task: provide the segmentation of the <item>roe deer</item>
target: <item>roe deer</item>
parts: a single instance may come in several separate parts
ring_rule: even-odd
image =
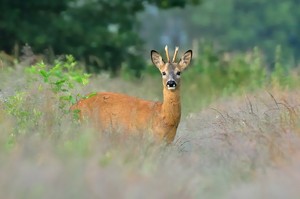
[[[180,80],[181,72],[187,68],[191,61],[192,57],[192,49],[185,52],[179,62],[175,62],[178,51],[178,47],[176,47],[173,58],[171,63],[169,56],[167,45],[165,48],[167,58],[167,62],[163,61],[162,57],[157,51],[153,50],[151,52],[151,59],[153,63],[160,71],[162,75],[163,89],[163,102],[148,101],[134,97],[122,94],[109,92],[100,92],[89,98],[81,100],[71,107],[71,110],[79,110],[79,115],[81,120],[85,118],[89,119],[94,124],[96,129],[100,131],[121,131],[125,133],[151,133],[157,141],[164,140],[169,143],[173,141],[180,121],[181,113],[180,86]]]

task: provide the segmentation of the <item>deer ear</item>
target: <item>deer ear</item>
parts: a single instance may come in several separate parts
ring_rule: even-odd
[[[188,50],[188,51],[184,53],[184,54],[178,63],[179,67],[180,67],[181,71],[185,70],[190,63],[192,58],[192,50]]]
[[[164,66],[165,62],[163,60],[161,56],[157,51],[153,50],[151,52],[151,59],[154,65],[160,69]]]

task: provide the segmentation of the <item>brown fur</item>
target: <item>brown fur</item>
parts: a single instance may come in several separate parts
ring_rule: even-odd
[[[153,51],[151,54],[153,63],[158,67],[161,72],[165,72],[167,73],[163,78],[163,102],[148,101],[134,97],[118,93],[104,92],[97,93],[96,95],[86,99],[81,100],[71,107],[71,110],[80,110],[80,119],[83,120],[86,118],[92,122],[96,129],[100,131],[111,131],[109,132],[119,131],[130,134],[151,133],[156,140],[165,140],[169,143],[173,141],[175,137],[177,128],[180,121],[181,112],[180,89],[180,77],[175,78],[176,71],[184,70],[189,63],[191,58],[191,51],[188,51],[190,56],[188,61],[184,63],[186,57],[184,56],[179,63],[165,63],[157,52]],[[171,77],[175,77],[174,79],[177,83],[176,89],[170,91],[167,86],[167,82]]]

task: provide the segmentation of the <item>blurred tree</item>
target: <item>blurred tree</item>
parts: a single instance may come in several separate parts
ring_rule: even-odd
[[[98,72],[102,70],[109,70],[113,75],[117,75],[120,70],[122,64],[125,63],[138,77],[143,67],[143,60],[141,56],[142,50],[142,41],[139,36],[137,30],[138,24],[136,18],[136,14],[144,9],[145,2],[162,8],[179,7],[183,7],[188,3],[198,3],[200,0],[162,0],[147,0],[143,1],[139,0],[50,0],[0,0],[0,49],[4,50],[11,53],[14,46],[17,45],[21,46],[27,43],[38,53],[43,53],[45,49],[52,49],[56,55],[64,53],[72,54],[76,57],[86,62],[88,72]]]
[[[260,48],[266,56],[268,63],[274,62],[275,50],[277,45],[282,46],[282,53],[284,61],[291,61],[295,58],[300,61],[300,17],[299,0],[207,0],[203,0],[200,6],[188,6],[184,9],[159,10],[154,7],[148,6],[145,13],[141,13],[139,17],[142,23],[140,33],[147,42],[147,46],[153,47],[153,44],[158,45],[158,43],[169,43],[173,45],[179,45],[183,48],[194,46],[197,53],[197,41],[201,41],[212,42],[219,50],[230,51],[249,51],[255,46]],[[150,22],[149,18],[153,19]],[[174,38],[171,42],[172,37]]]
[[[198,28],[193,34],[200,34],[204,37],[217,42],[226,50],[248,50],[255,46],[257,46],[264,50],[269,57],[274,54],[276,46],[281,45],[283,49],[283,54],[286,58],[290,58],[291,55],[299,60],[300,54],[300,17],[299,0],[271,0],[252,0],[248,1],[240,0],[212,0],[204,2],[201,7],[196,8],[193,13],[190,26]]]
[[[29,43],[35,46],[35,49],[39,51],[43,45],[50,44],[53,40],[53,35],[55,31],[52,27],[56,20],[60,19],[60,13],[67,9],[67,5],[70,0],[54,0],[50,1],[44,0],[36,1],[38,0],[29,0],[25,1],[19,0],[0,0],[0,46],[1,50],[10,51],[15,44],[19,44]],[[47,45],[42,48],[48,47]]]

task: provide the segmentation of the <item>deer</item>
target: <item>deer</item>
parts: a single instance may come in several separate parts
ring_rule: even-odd
[[[142,134],[147,132],[153,136],[156,141],[164,141],[171,144],[174,140],[181,116],[181,98],[180,94],[181,82],[181,74],[190,64],[192,57],[192,50],[186,51],[178,62],[176,62],[176,58],[179,49],[177,46],[175,49],[172,61],[170,59],[167,44],[165,50],[167,61],[165,62],[160,54],[156,50],[151,50],[151,58],[152,62],[159,70],[162,76],[163,94],[163,101],[150,101],[135,97],[119,93],[109,92],[99,92],[88,98],[80,100],[71,107],[73,111],[77,110],[79,115],[79,121],[86,120],[86,119],[92,122],[97,131],[101,132],[106,131],[121,131],[127,134]]]

